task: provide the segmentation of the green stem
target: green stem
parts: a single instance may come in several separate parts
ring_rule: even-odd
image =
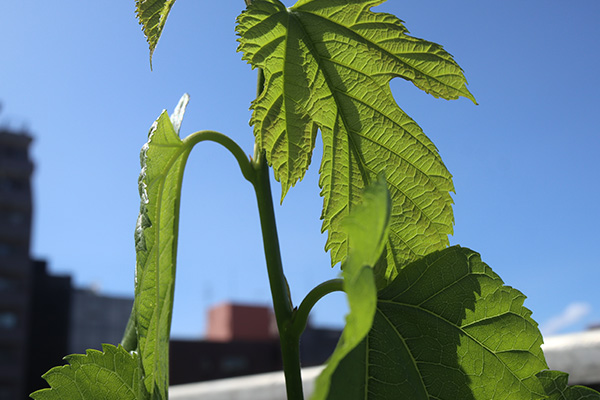
[[[291,328],[294,313],[288,284],[284,275],[277,232],[272,196],[270,185],[269,168],[263,151],[252,162],[255,172],[255,179],[253,183],[257,199],[268,275],[271,291],[275,315],[279,332],[283,366],[286,383],[287,400],[303,400],[303,394],[299,352],[299,333]]]
[[[264,152],[255,144],[253,159],[251,163],[255,172],[253,184],[255,189],[259,211],[267,268],[275,315],[279,333],[283,367],[285,377],[287,400],[303,400],[303,392],[299,349],[300,331],[292,329],[294,314],[289,287],[283,271],[274,212],[272,196],[270,185],[269,169]],[[257,83],[257,99],[264,89],[265,79],[263,70],[259,68]],[[251,4],[253,0],[245,0],[247,7]]]
[[[344,291],[343,286],[343,279],[331,279],[320,284],[311,290],[306,296],[296,311],[295,311],[291,329],[300,336],[306,327],[309,315],[312,309],[317,302],[326,295],[336,291]]]
[[[186,137],[183,141],[185,148],[190,148],[202,141],[211,141],[219,144],[228,149],[238,162],[243,175],[249,182],[254,183],[255,177],[255,172],[251,165],[245,152],[241,149],[237,143],[227,136],[221,133],[214,131],[206,130],[193,133]]]

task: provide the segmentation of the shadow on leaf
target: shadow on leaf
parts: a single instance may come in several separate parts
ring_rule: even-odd
[[[333,376],[329,399],[370,399],[379,398],[489,400],[502,393],[511,393],[511,399],[529,399],[544,398],[544,391],[534,374],[547,367],[541,349],[542,338],[535,322],[530,318],[531,312],[523,306],[524,295],[514,289],[504,285],[501,279],[471,250],[455,246],[429,255],[406,266],[388,287],[379,292],[377,310],[372,328],[369,334],[340,364]]]

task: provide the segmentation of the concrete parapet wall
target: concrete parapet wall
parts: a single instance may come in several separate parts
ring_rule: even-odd
[[[543,348],[550,369],[563,371],[570,374],[569,384],[600,385],[600,330],[593,330],[584,332],[546,338]],[[175,386],[171,387],[169,394],[171,400],[286,400],[283,371],[264,374]],[[313,392],[315,379],[324,367],[313,367],[302,369],[303,383],[306,399]]]
[[[171,387],[169,391],[169,400],[286,400],[285,387],[283,371],[269,373],[235,378],[231,378],[191,384],[180,385]],[[304,368],[302,371],[304,392],[306,399],[312,393],[314,386],[314,381],[324,367],[318,367]]]

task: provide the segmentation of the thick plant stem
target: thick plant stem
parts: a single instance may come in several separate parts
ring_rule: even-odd
[[[268,274],[276,320],[280,338],[283,366],[286,382],[287,400],[303,400],[303,394],[299,354],[299,339],[300,333],[292,329],[293,308],[289,288],[283,270],[277,233],[269,175],[269,170],[264,153],[256,154],[252,164],[256,172],[253,183],[257,199]]]

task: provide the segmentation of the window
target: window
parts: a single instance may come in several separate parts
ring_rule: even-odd
[[[10,244],[0,242],[0,257],[5,257],[9,256],[14,253],[12,246],[8,245]]]
[[[21,226],[26,222],[27,218],[27,213],[22,211],[14,210],[0,210],[0,224],[4,224],[10,226]]]
[[[17,179],[4,176],[0,178],[0,192],[20,192],[25,191],[27,185],[27,181],[22,179]]]
[[[3,311],[1,312],[0,313],[0,330],[11,330],[16,328],[17,326],[18,318],[17,320],[17,315],[15,312],[9,311]]]
[[[249,365],[248,361],[245,357],[241,356],[235,356],[229,355],[231,356],[226,356],[220,360],[220,368],[223,372],[230,373],[234,373],[243,371],[247,369]]]
[[[17,349],[9,347],[3,346],[1,347],[0,348],[0,365],[14,364],[14,363],[18,362],[17,351]]]
[[[5,293],[17,293],[20,291],[21,287],[20,281],[12,277],[2,276],[0,276],[0,294]]]
[[[14,385],[10,385],[5,383],[0,383],[0,400],[13,400],[17,398]]]

